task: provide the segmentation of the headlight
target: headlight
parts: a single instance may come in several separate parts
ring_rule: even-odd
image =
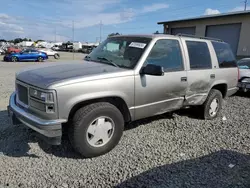
[[[54,97],[52,92],[45,92],[32,88],[30,88],[30,96],[40,100],[46,103],[53,103],[54,101]]]
[[[250,83],[250,78],[245,78],[240,82],[246,83]]]

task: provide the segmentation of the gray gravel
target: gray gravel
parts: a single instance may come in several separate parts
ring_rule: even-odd
[[[250,96],[234,96],[227,100],[221,117],[212,121],[205,121],[198,118],[198,112],[193,109],[182,110],[172,114],[168,114],[136,122],[128,126],[118,146],[108,154],[94,159],[83,159],[73,151],[66,138],[62,146],[50,146],[38,139],[33,131],[23,126],[13,126],[9,124],[6,109],[8,98],[14,88],[14,72],[24,67],[36,63],[0,63],[0,185],[8,187],[66,187],[128,187],[211,187],[215,188],[232,187],[250,187],[250,126],[249,116],[250,110]],[[224,115],[227,120],[222,120]]]

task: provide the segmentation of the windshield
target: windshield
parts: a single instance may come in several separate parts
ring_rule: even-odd
[[[87,60],[104,63],[123,68],[133,69],[136,65],[141,56],[145,50],[147,46],[151,40],[150,38],[140,37],[112,37],[107,39],[97,47],[87,56],[86,56],[85,60]]]
[[[242,60],[238,61],[238,67],[241,69],[250,69],[250,60]]]

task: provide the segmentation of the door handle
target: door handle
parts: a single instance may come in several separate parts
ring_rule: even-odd
[[[181,77],[181,82],[186,82],[187,81],[187,77]]]
[[[211,74],[210,77],[211,79],[215,79],[215,74]]]

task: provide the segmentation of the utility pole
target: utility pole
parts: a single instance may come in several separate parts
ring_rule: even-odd
[[[57,30],[55,25],[55,43],[57,40]]]
[[[100,44],[102,40],[102,21],[100,21]]]
[[[247,7],[248,0],[245,0],[244,3],[245,7],[244,5],[244,11],[246,11]]]
[[[73,19],[72,26],[72,36],[73,50],[73,61],[74,59],[74,21]]]

